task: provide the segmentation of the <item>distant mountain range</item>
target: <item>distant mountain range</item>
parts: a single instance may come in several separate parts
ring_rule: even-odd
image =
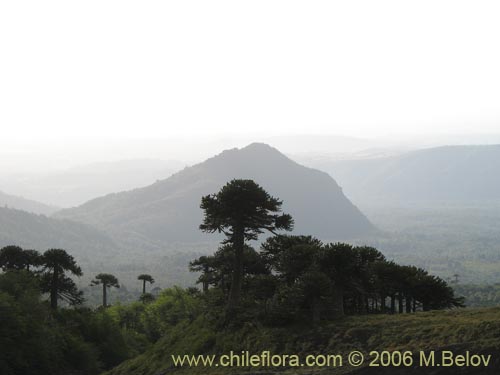
[[[0,191],[0,207],[13,208],[37,214],[49,215],[53,213],[59,209],[59,208],[35,201],[23,198],[18,196],[10,195]]]
[[[500,145],[483,145],[479,146],[449,146],[419,150],[392,157],[344,161],[321,161],[309,164],[328,172],[336,179],[354,202],[365,205],[380,205],[389,204],[397,206],[417,205],[456,204],[467,206],[495,202],[500,202]]]
[[[322,158],[309,161],[318,169],[302,166],[268,145],[257,143],[239,149],[230,149],[194,166],[185,168],[169,177],[140,188],[101,196],[77,207],[61,210],[48,217],[13,209],[18,208],[37,213],[50,214],[54,208],[39,203],[5,195],[0,208],[0,246],[11,244],[42,250],[51,247],[65,247],[90,272],[114,271],[121,279],[136,282],[131,272],[152,272],[166,283],[175,282],[191,283],[192,279],[186,271],[187,262],[198,255],[213,252],[222,236],[202,233],[198,228],[203,214],[199,206],[202,195],[215,193],[232,178],[252,178],[271,194],[283,200],[283,211],[291,214],[295,220],[294,234],[311,234],[325,240],[353,241],[371,244],[390,254],[407,257],[422,242],[421,234],[428,231],[404,231],[402,237],[389,238],[387,232],[380,233],[350,200],[357,204],[384,230],[396,232],[434,220],[429,225],[450,225],[448,232],[434,231],[434,236],[447,236],[440,242],[428,242],[430,247],[438,243],[441,249],[456,249],[453,223],[465,221],[459,216],[449,216],[448,211],[439,211],[442,203],[461,208],[478,204],[496,208],[500,202],[500,146],[455,146],[426,149],[389,157],[338,161]],[[475,249],[477,238],[484,238],[481,230],[495,232],[482,223],[495,223],[488,212],[482,210],[477,219],[471,219],[476,227],[467,227],[469,247]],[[419,212],[414,221],[403,215],[387,214],[390,207],[400,208],[411,218]],[[441,216],[409,210],[409,205],[416,209],[430,207]],[[116,173],[123,176],[134,175],[126,166]],[[101,177],[89,170],[90,182]],[[135,181],[137,187],[143,185],[140,181]],[[329,171],[330,175],[317,169]]]
[[[20,195],[42,202],[61,207],[71,207],[76,206],[94,198],[114,192],[127,190],[142,186],[146,186],[160,179],[164,179],[184,167],[183,163],[175,161],[168,161],[153,159],[133,159],[119,161],[94,163],[77,167],[62,171],[38,175],[27,175],[0,177],[0,189]],[[14,208],[25,209],[23,206],[12,204]],[[41,211],[35,211],[31,209],[26,211],[45,213]]]
[[[295,220],[295,233],[311,234],[324,239],[345,239],[363,236],[374,231],[374,227],[362,213],[346,198],[337,183],[326,173],[299,165],[268,145],[256,143],[240,149],[228,150],[199,164],[185,169],[164,180],[159,181],[149,186],[120,193],[112,194],[92,200],[78,207],[60,211],[55,216],[85,223],[101,228],[119,241],[129,241],[136,244],[142,242],[144,246],[155,244],[160,247],[164,243],[207,241],[211,235],[202,233],[198,228],[202,220],[202,212],[199,207],[202,195],[215,193],[228,181],[235,178],[244,178],[253,179],[271,194],[283,200],[283,211],[291,214]]]

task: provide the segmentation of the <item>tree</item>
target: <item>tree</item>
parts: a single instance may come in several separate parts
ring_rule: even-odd
[[[53,309],[57,309],[59,299],[65,300],[71,304],[80,304],[83,300],[83,293],[77,289],[76,285],[73,280],[66,276],[64,272],[69,272],[76,276],[82,276],[83,273],[72,256],[62,249],[49,249],[43,254],[40,262],[43,268],[41,282],[43,292],[50,293],[50,304]]]
[[[295,283],[302,273],[314,262],[319,250],[323,245],[321,241],[311,236],[281,235],[268,238],[261,246],[262,255],[273,271],[277,273],[284,282],[289,286]]]
[[[152,285],[155,281],[153,277],[151,275],[147,274],[142,274],[138,276],[138,280],[141,280],[143,283],[143,290],[142,294],[145,294],[146,292],[146,282],[148,282]]]
[[[91,286],[102,285],[103,293],[103,302],[102,304],[104,308],[107,307],[107,288],[112,287],[118,288],[120,287],[118,279],[113,275],[111,274],[101,273],[96,276],[91,282]]]
[[[0,266],[4,271],[9,270],[18,270],[25,269],[30,271],[30,266],[37,266],[41,265],[41,256],[39,252],[35,250],[24,250],[20,247],[11,245],[0,249]]]
[[[427,311],[435,309],[439,309],[464,307],[464,297],[456,297],[452,288],[442,279],[436,276],[427,274],[422,276],[415,287],[417,300],[421,301],[423,311]]]
[[[42,259],[41,255],[38,251],[30,249],[23,251],[25,260],[25,266],[27,271],[30,271],[30,267],[32,266],[37,267],[35,266],[40,266],[42,263]]]
[[[333,306],[332,311],[333,315],[337,315],[341,316],[345,314],[344,301],[345,293],[348,291],[359,290],[361,282],[358,277],[359,273],[359,255],[351,245],[343,243],[331,243],[322,247],[317,261],[320,266],[322,271],[332,280],[333,286]]]
[[[400,266],[392,261],[385,261],[383,262],[379,262],[375,264],[373,269],[375,282],[375,287],[379,295],[381,303],[381,311],[386,312],[395,313],[395,301],[396,295],[399,289],[399,279],[401,274],[400,270]],[[386,297],[390,297],[390,308],[387,310],[386,301]]]
[[[231,278],[234,261],[234,250],[231,244],[226,244],[221,246],[212,256],[202,256],[194,261],[190,262],[189,268],[191,272],[202,272],[197,282],[202,284],[204,292],[208,291],[209,286],[218,286],[226,295],[231,283]],[[242,266],[244,275],[259,275],[268,274],[269,271],[261,255],[250,246],[245,244],[242,256]]]
[[[321,312],[323,301],[331,296],[332,283],[328,276],[320,270],[317,265],[314,265],[298,278],[298,285],[299,285],[306,304],[310,308],[311,314],[312,323],[318,323],[321,318]]]
[[[370,311],[369,301],[370,297],[372,302],[377,299],[375,288],[374,266],[377,264],[386,260],[383,254],[375,248],[367,246],[359,246],[354,248],[355,258],[357,262],[356,271],[357,287],[357,308],[358,312],[366,313]]]
[[[269,195],[266,191],[252,180],[239,180],[235,179],[226,184],[218,193],[202,197],[200,206],[204,213],[203,223],[199,226],[201,230],[208,233],[221,232],[227,236],[223,243],[232,245],[234,253],[234,262],[232,272],[232,281],[228,300],[227,309],[229,313],[239,306],[243,276],[243,253],[246,240],[257,240],[259,235],[266,230],[274,234],[279,230],[291,230],[293,226],[293,220],[289,214],[280,214],[282,201]]]
[[[189,263],[189,270],[192,272],[202,272],[196,283],[201,283],[203,288],[204,293],[208,291],[210,285],[217,285],[219,278],[217,274],[219,270],[219,266],[216,259],[214,254],[214,256],[202,256],[194,260]]]
[[[0,266],[4,271],[9,270],[18,270],[26,268],[26,259],[24,251],[21,247],[17,246],[10,245],[10,246],[3,247],[0,251]]]

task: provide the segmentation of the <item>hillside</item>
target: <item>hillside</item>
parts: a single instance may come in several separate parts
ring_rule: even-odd
[[[191,374],[307,374],[315,373],[330,374],[497,374],[500,367],[500,362],[497,354],[500,347],[500,308],[443,311],[389,316],[385,315],[351,316],[335,322],[326,322],[318,327],[304,326],[300,327],[270,328],[254,325],[235,330],[220,330],[208,321],[203,319],[180,323],[145,353],[124,363],[107,373],[107,375],[154,375],[170,373]],[[434,351],[449,350],[456,354],[463,353],[467,350],[485,355],[492,354],[491,362],[486,368],[463,367],[459,369],[455,366],[446,368],[430,367],[369,368],[365,366],[354,368],[347,365],[340,368],[310,368],[306,367],[249,369],[245,368],[197,367],[174,367],[170,354],[227,354],[231,351],[238,353],[245,350],[255,355],[267,350],[275,354],[296,354],[303,358],[309,354],[346,354],[353,350],[358,350],[365,353],[365,358],[371,358],[368,353],[373,350],[404,351],[409,350],[414,352],[436,350]]]
[[[295,220],[295,233],[306,233],[325,239],[344,239],[363,236],[373,231],[374,227],[366,218],[345,196],[335,181],[326,173],[299,165],[268,145],[255,143],[241,149],[228,150],[199,164],[185,169],[166,179],[140,189],[109,195],[90,201],[76,208],[63,210],[57,213],[55,217],[72,219],[102,228],[119,241],[140,244],[144,247],[153,246],[160,247],[168,243],[206,241],[211,237],[199,231],[198,227],[202,219],[202,212],[199,207],[201,196],[217,192],[227,181],[236,178],[244,178],[253,179],[271,194],[283,200],[283,211],[291,214]]]
[[[31,248],[43,251],[49,248],[62,248],[67,250],[79,260],[85,262],[99,254],[102,260],[107,255],[113,254],[116,249],[116,247],[112,240],[104,233],[87,225],[66,220],[53,219],[42,215],[37,215],[18,210],[0,207],[0,247],[11,245],[16,245],[29,249]]]
[[[348,193],[349,198],[361,205],[379,205],[389,203],[393,205],[416,205],[432,206],[436,204],[450,204],[467,205],[482,204],[500,200],[500,145],[482,145],[478,146],[449,146],[419,150],[392,157],[344,161],[323,161],[311,164],[330,173]]]
[[[59,209],[57,207],[51,206],[35,201],[23,198],[18,196],[10,195],[0,191],[0,207],[5,207],[12,208],[29,212],[37,214],[49,215],[53,213]]]
[[[37,175],[0,176],[0,188],[30,197],[43,202],[49,202],[60,207],[74,207],[91,199],[115,192],[127,190],[148,185],[160,179],[166,178],[183,167],[182,163],[174,161],[167,161],[152,159],[133,159],[109,162],[99,162],[75,167],[65,170]]]

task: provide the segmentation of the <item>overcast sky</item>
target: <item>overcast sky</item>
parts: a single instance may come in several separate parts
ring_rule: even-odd
[[[496,1],[289,1],[65,1],[3,1],[0,7],[0,121],[3,139],[31,139],[84,136],[164,137],[173,135],[270,133],[275,134],[326,133],[370,137],[386,134],[500,132],[500,3]]]

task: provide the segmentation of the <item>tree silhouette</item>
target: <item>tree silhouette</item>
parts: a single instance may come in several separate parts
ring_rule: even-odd
[[[118,288],[120,287],[118,279],[113,275],[111,274],[102,273],[95,276],[94,280],[91,281],[91,286],[102,285],[103,295],[103,300],[102,305],[104,308],[107,307],[107,288],[112,287]]]
[[[62,249],[49,249],[41,256],[40,263],[43,268],[41,282],[43,292],[50,293],[50,304],[53,309],[57,309],[59,299],[65,300],[71,304],[78,304],[83,301],[82,292],[78,290],[73,280],[66,276],[64,272],[69,272],[76,276],[82,276],[82,271],[72,256]]]
[[[223,232],[227,237],[224,243],[231,244],[234,252],[234,260],[231,285],[227,306],[227,310],[231,312],[239,306],[243,275],[243,251],[246,240],[256,240],[260,234],[266,230],[274,234],[278,230],[291,230],[294,222],[289,214],[280,214],[282,202],[271,196],[261,187],[252,180],[232,180],[223,187],[218,193],[202,197],[200,206],[204,211],[203,223],[199,226],[201,230],[208,233]]]
[[[302,295],[303,295],[305,304],[310,308],[312,323],[318,323],[321,318],[321,312],[325,299],[331,297],[332,289],[332,285],[331,281],[327,275],[319,269],[319,267],[315,264],[304,272],[298,279],[298,284]]]
[[[234,251],[231,244],[226,244],[221,246],[212,256],[203,256],[189,263],[189,268],[191,272],[202,272],[196,283],[202,283],[204,293],[207,292],[210,285],[219,287],[223,292],[226,295],[230,286],[232,273],[234,262]],[[243,275],[261,275],[270,273],[261,255],[254,250],[250,245],[244,245],[242,260]]]
[[[343,243],[332,243],[323,246],[317,258],[323,272],[332,280],[333,288],[333,295],[332,314],[341,316],[345,314],[345,309],[344,298],[347,292],[359,292],[362,287],[359,277],[360,271],[359,269],[360,265],[359,255],[351,245]]]
[[[142,274],[138,276],[138,280],[141,280],[143,283],[143,289],[142,294],[145,294],[146,292],[146,282],[148,282],[152,285],[155,281],[153,277],[151,275],[147,274]]]
[[[30,267],[36,267],[41,265],[42,263],[42,259],[41,255],[38,251],[30,249],[26,250],[24,250],[25,266],[27,271],[30,271]]]
[[[11,245],[3,247],[0,251],[0,266],[4,271],[9,270],[18,270],[26,268],[26,257],[24,252],[21,247]]]
[[[267,239],[261,246],[262,250],[262,255],[273,271],[277,273],[282,281],[289,286],[293,285],[308,267],[312,265],[319,250],[323,244],[317,239],[310,236],[278,235]]]
[[[208,291],[210,285],[217,285],[217,282],[222,278],[216,274],[219,273],[219,265],[215,256],[202,256],[194,260],[189,263],[189,270],[192,272],[201,272],[201,274],[196,283],[201,283],[204,292]]]

